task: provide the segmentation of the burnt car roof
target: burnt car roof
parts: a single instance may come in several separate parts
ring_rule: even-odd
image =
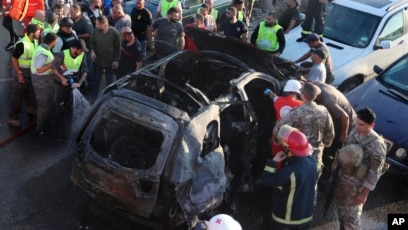
[[[261,72],[274,76],[276,79],[283,80],[296,75],[296,66],[285,59],[273,56],[273,55],[258,48],[254,45],[226,35],[197,28],[191,27],[185,28],[185,32],[194,42],[197,48],[202,51],[205,50],[211,50],[230,55],[246,63],[255,70]]]

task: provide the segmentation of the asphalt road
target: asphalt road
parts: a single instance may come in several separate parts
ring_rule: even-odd
[[[3,48],[8,42],[7,32],[1,26],[0,31],[0,141],[0,193],[0,229],[31,229],[36,230],[63,229],[145,229],[139,225],[118,216],[106,208],[96,203],[84,192],[73,184],[70,177],[73,156],[76,148],[76,143],[73,136],[68,135],[64,141],[58,142],[52,137],[40,141],[35,135],[33,128],[29,128],[30,122],[23,109],[20,118],[26,130],[15,128],[8,125],[6,121],[10,107],[11,71],[10,52],[5,52]],[[381,179],[375,191],[370,194],[364,211],[363,224],[363,229],[386,229],[387,213],[408,213],[408,184],[405,178],[386,174]],[[238,212],[235,217],[246,229],[254,230],[258,229],[261,222],[259,207],[260,201],[256,193],[241,195],[238,205]],[[316,208],[313,229],[336,229],[335,215],[332,207],[326,217],[322,218],[325,196],[320,196]]]

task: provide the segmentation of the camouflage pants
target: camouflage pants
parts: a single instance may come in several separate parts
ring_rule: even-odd
[[[363,204],[358,205],[353,202],[354,197],[356,197],[359,192],[362,183],[359,179],[355,178],[350,178],[341,176],[338,184],[336,190],[336,202],[338,218],[340,223],[340,230],[353,229],[361,229],[361,223],[360,219],[362,212],[363,208]]]

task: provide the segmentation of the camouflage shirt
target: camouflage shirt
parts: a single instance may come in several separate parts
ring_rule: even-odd
[[[300,106],[292,110],[285,116],[280,119],[276,124],[273,130],[273,135],[276,136],[281,126],[285,124],[289,125],[298,129],[304,133],[308,139],[310,144],[315,148],[329,147],[334,137],[334,128],[332,119],[327,109],[323,105],[318,105],[314,102],[310,103],[305,102]]]
[[[362,145],[363,153],[362,166],[359,167],[363,170],[364,177],[359,176],[362,180],[362,185],[371,191],[374,189],[378,181],[382,174],[382,169],[384,165],[386,156],[386,147],[382,138],[373,130],[365,137],[361,137],[357,131],[353,129],[348,136],[345,142],[345,145],[354,144],[360,145],[363,139],[373,135],[377,137],[374,140],[369,142],[363,146]],[[353,177],[348,175],[342,175],[348,177]]]

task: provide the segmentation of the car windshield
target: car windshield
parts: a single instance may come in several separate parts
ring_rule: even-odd
[[[375,31],[381,19],[381,18],[367,13],[349,8],[336,4],[328,3],[327,8],[327,15],[331,15],[326,18],[324,32],[324,36],[338,42],[349,45],[355,47],[362,48],[367,47],[370,42]]]
[[[406,57],[402,59],[394,65],[392,66],[381,75],[381,79],[385,82],[395,87],[397,88],[395,89],[400,89],[406,92],[408,91],[408,56],[404,56]]]

